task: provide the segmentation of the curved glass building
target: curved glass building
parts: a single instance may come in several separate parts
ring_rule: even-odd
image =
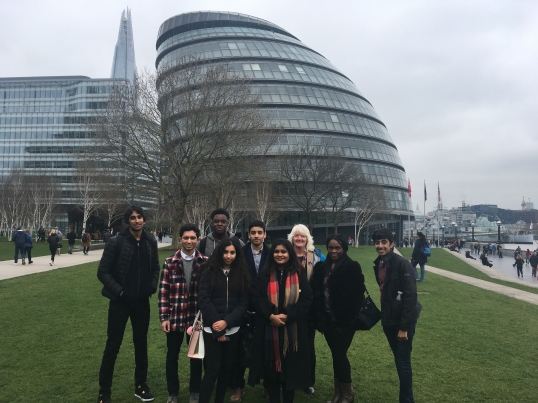
[[[341,148],[343,154],[361,166],[363,172],[370,180],[383,186],[387,201],[388,213],[394,215],[393,222],[401,221],[395,216],[407,215],[412,209],[407,192],[407,178],[397,150],[386,127],[371,104],[349,79],[322,55],[304,44],[296,37],[284,29],[270,22],[251,16],[229,12],[209,12],[182,13],[165,21],[158,31],[156,67],[159,71],[172,68],[186,56],[199,58],[208,63],[228,63],[235,71],[252,79],[254,90],[260,93],[264,113],[271,118],[276,125],[285,128],[279,139],[280,150],[292,147],[308,136],[314,141],[322,139]]]

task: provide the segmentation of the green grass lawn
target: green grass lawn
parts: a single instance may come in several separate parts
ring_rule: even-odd
[[[533,346],[538,329],[538,307],[530,304],[454,281],[428,272],[427,281],[419,286],[419,298],[424,308],[417,326],[413,355],[415,395],[417,402],[538,402],[538,387],[534,379],[537,361]],[[41,401],[70,402],[93,402],[98,395],[98,372],[106,338],[107,300],[100,295],[101,286],[96,277],[96,262],[8,280],[0,281],[1,320],[0,343],[0,377],[2,384],[0,401],[13,402]],[[372,331],[357,333],[349,353],[358,402],[397,402],[398,381],[393,359],[381,327],[377,325]],[[157,311],[157,299],[152,297],[152,318],[149,334],[149,383],[157,401],[164,402],[167,396],[165,374],[166,339],[160,329]],[[116,365],[112,400],[117,403],[138,401],[133,395],[134,358],[131,331],[128,326]],[[297,392],[296,402],[323,402],[331,398],[332,368],[329,351],[321,334],[315,338],[318,359],[316,393],[312,396]],[[379,294],[372,268],[376,253],[371,246],[350,249],[350,255],[361,263],[372,298],[378,302]],[[188,366],[185,347],[180,358],[181,401],[187,400]],[[254,389],[248,387],[243,402],[263,402],[260,386]],[[173,252],[161,250],[161,261]]]

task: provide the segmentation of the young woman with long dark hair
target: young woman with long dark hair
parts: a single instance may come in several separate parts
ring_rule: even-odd
[[[355,334],[354,325],[364,298],[365,286],[361,266],[347,255],[348,246],[347,239],[342,235],[330,235],[326,241],[328,253],[325,262],[320,262],[315,265],[311,281],[314,294],[314,302],[317,321],[317,329],[324,335],[332,356],[335,391],[329,403],[353,403],[355,395],[352,386],[350,362],[346,355]]]
[[[252,346],[252,356],[249,382],[252,386],[259,382],[260,378],[264,379],[264,385],[268,390],[270,403],[280,403],[280,395],[281,389],[284,403],[290,403],[294,401],[295,390],[307,388],[310,382],[310,343],[308,335],[307,315],[312,301],[312,290],[292,245],[288,240],[278,239],[272,246],[263,269],[258,274],[251,290],[252,300],[256,313],[256,323],[254,340]]]
[[[205,372],[200,388],[199,403],[209,403],[212,392],[216,382],[215,403],[223,403],[225,394],[229,381],[235,353],[240,339],[239,329],[248,307],[251,278],[250,272],[243,254],[241,246],[236,238],[228,238],[221,242],[208,261],[202,268],[199,287],[199,307],[202,313],[204,328],[203,334],[205,347]]]

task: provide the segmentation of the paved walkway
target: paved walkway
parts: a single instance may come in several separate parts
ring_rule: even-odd
[[[430,272],[436,274],[458,281],[514,298],[537,305],[538,305],[538,294],[533,293],[517,289],[507,286],[497,284],[441,269],[432,266],[426,265],[426,272]],[[467,263],[479,270],[484,272],[493,278],[523,284],[518,280],[497,270],[483,266],[479,263],[470,259],[466,259],[464,255],[452,252],[446,249],[436,248],[436,250],[442,250],[442,253],[448,253],[456,255]],[[524,283],[524,285],[536,288],[538,287],[538,285]]]
[[[89,254],[85,255],[80,251],[75,252],[72,254],[62,253],[62,255],[56,255],[55,259],[54,266],[50,266],[50,255],[37,257],[33,257],[33,264],[22,265],[21,259],[19,259],[18,265],[14,265],[13,260],[5,261],[0,261],[0,280],[8,279],[36,273],[48,271],[77,265],[92,262],[98,262],[101,258],[104,249],[94,250],[90,249]],[[159,248],[170,246],[170,243],[159,243]]]

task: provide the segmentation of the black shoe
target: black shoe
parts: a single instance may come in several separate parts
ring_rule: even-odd
[[[97,400],[97,403],[111,403],[111,399],[110,395],[105,395],[99,394],[99,396]]]
[[[314,394],[315,392],[314,388],[312,387],[308,387],[303,389],[306,394]]]
[[[135,397],[138,397],[141,401],[146,402],[152,401],[154,400],[154,396],[152,395],[148,386],[145,382],[144,384],[140,385],[138,385],[135,389],[135,394],[134,392]]]

